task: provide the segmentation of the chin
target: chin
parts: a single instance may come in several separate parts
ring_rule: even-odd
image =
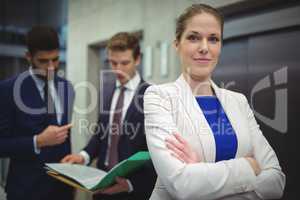
[[[204,74],[192,74],[190,75],[191,79],[193,79],[195,81],[202,81],[200,82],[204,81],[208,81],[210,79],[210,75]]]
[[[189,72],[191,73],[189,73],[192,78],[195,78],[203,80],[204,79],[209,79],[211,76],[212,72],[211,68],[197,68],[199,69],[194,69]]]
[[[120,77],[118,76],[117,78],[121,84],[123,84],[127,82],[127,79],[124,77]]]

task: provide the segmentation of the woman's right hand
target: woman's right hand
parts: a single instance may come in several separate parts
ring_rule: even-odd
[[[168,137],[165,142],[166,142],[166,147],[171,151],[171,155],[183,162],[188,164],[201,162],[201,159],[197,152],[193,150],[191,146],[189,144],[180,134],[176,133],[171,137]]]
[[[261,170],[261,169],[257,161],[252,157],[245,157],[251,166],[253,170],[254,171],[256,176],[260,174]]]

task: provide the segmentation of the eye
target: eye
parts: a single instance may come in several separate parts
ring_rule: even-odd
[[[47,59],[38,59],[38,62],[42,64],[44,64],[48,63],[49,60]]]
[[[59,57],[57,57],[53,59],[52,58],[52,62],[56,62],[59,61]]]
[[[107,61],[113,66],[116,66],[117,64],[117,62],[110,60]]]
[[[210,42],[214,44],[220,41],[220,39],[216,36],[213,36],[209,37],[208,41],[209,39],[209,43]]]
[[[125,61],[120,63],[124,66],[125,66],[129,64],[131,62],[129,61]]]
[[[196,35],[191,35],[187,36],[187,39],[192,42],[195,42],[200,40],[200,37]]]

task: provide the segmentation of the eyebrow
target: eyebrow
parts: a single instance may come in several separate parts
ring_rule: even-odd
[[[110,59],[107,59],[108,62],[120,63],[124,63],[131,62],[130,60],[122,60],[118,62],[118,61]]]
[[[219,34],[215,33],[211,33],[210,36],[221,36]],[[199,35],[201,35],[199,32],[195,31],[191,31],[191,33]]]
[[[191,33],[199,35],[199,34],[201,34],[196,31],[191,31]]]
[[[53,58],[48,58],[50,59],[46,58],[38,58],[38,60],[55,60],[59,59],[59,57],[55,57]]]

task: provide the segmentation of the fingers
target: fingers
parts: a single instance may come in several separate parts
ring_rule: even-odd
[[[177,133],[175,133],[171,136],[175,136],[173,137],[166,138],[165,143],[166,141],[166,146],[170,151],[171,149],[171,155],[181,161],[187,163],[196,163],[201,161],[201,159],[198,155],[196,151],[194,151],[187,141],[179,134]]]
[[[62,158],[60,162],[63,163],[67,163],[69,159],[68,156],[65,156],[63,159]]]
[[[259,164],[258,163],[254,158],[250,157],[245,157],[246,159],[249,163],[254,171],[256,175],[260,174],[261,170]]]
[[[126,179],[121,177],[116,177],[116,181],[117,183],[122,185],[127,186],[128,184]]]
[[[184,163],[186,162],[186,161],[176,154],[172,152],[171,151],[171,156],[172,156]]]
[[[177,140],[183,145],[186,145],[188,143],[186,141],[180,134],[176,133],[174,135]]]
[[[63,132],[65,133],[60,133],[56,135],[55,139],[57,144],[60,144],[64,142],[68,137],[68,136],[67,132]]]
[[[38,147],[41,148],[47,146],[52,146],[56,145],[61,144],[66,141],[66,140],[68,137],[69,130],[72,126],[72,124],[66,124],[68,125],[60,126],[62,127],[51,125],[49,125],[43,132],[38,135],[38,141],[37,139]]]
[[[68,137],[68,131],[62,131],[64,132],[59,132],[56,134],[56,138],[59,138]]]
[[[111,195],[119,192],[120,190],[120,185],[118,184],[116,184],[112,186],[107,188],[100,192],[103,194],[106,194]]]
[[[69,163],[71,160],[71,155],[68,155],[66,156],[59,162],[64,163]]]
[[[183,143],[181,143],[175,138],[176,139],[171,138],[168,138],[164,141],[167,141],[165,142],[171,144],[177,148],[182,151],[184,150],[184,146],[181,144]]]
[[[69,127],[73,125],[69,124],[58,128],[56,132],[56,136],[55,136],[57,140],[58,143],[61,143],[65,141],[68,137],[69,130],[67,129],[71,128]]]
[[[116,182],[119,183],[123,183],[123,179],[119,177],[116,177]]]
[[[189,153],[189,147],[186,141],[177,133],[175,133],[174,136],[174,138],[168,138],[166,139],[166,143],[170,143],[171,144],[175,147],[181,151],[187,156]]]
[[[129,188],[128,184],[125,178],[117,177],[116,180],[116,184],[110,187],[106,188],[105,189],[98,192],[96,193],[100,193],[110,195],[122,192],[126,192],[130,189]]]
[[[60,132],[67,131],[74,125],[70,123],[70,124],[65,125],[57,128],[59,129],[56,131]]]
[[[65,156],[61,161],[61,163],[68,163],[72,164],[76,163],[77,164],[81,164],[80,161],[80,157],[77,156],[79,155],[72,154]]]
[[[172,151],[171,154],[175,157],[182,161],[183,162],[187,162],[188,160],[188,159],[183,150],[179,148],[178,147],[178,143],[177,145],[174,141],[173,143],[171,140],[166,140],[166,145],[168,149]],[[168,142],[170,141],[171,141],[172,142]]]

